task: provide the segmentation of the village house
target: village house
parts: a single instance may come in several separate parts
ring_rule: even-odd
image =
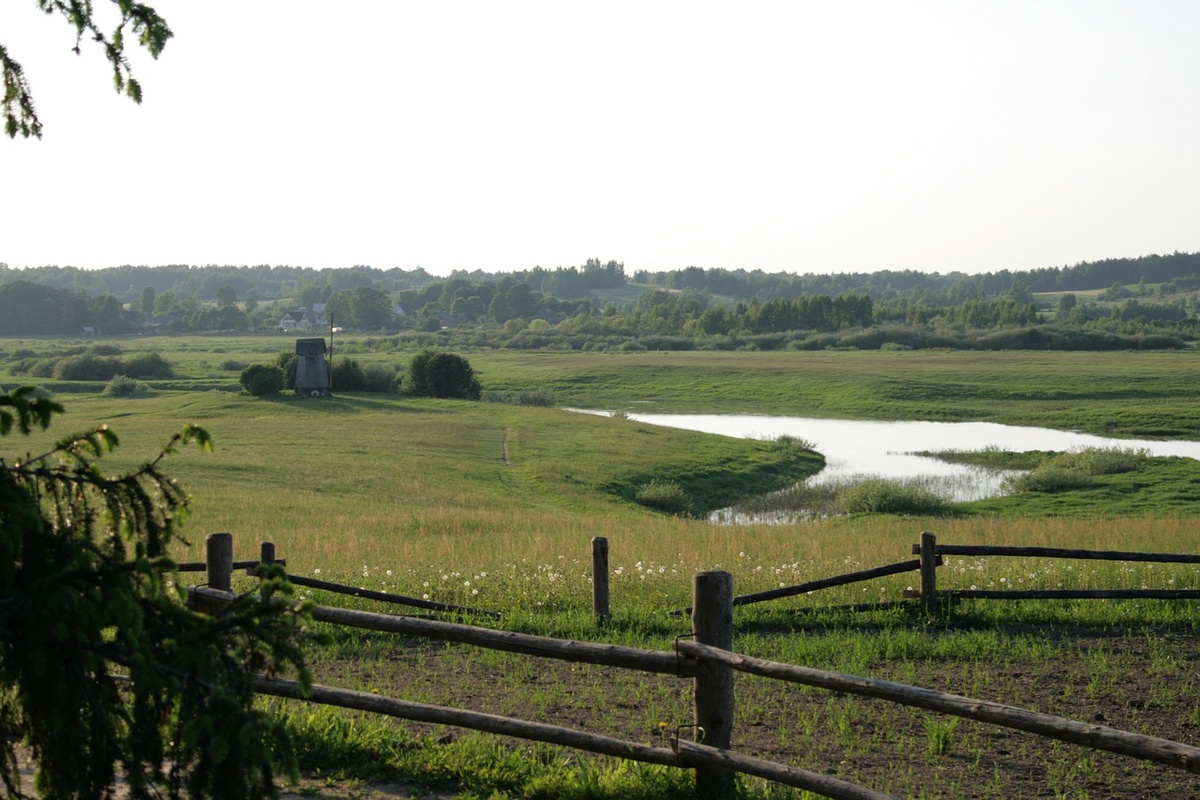
[[[326,326],[326,322],[318,310],[299,310],[285,313],[278,322],[278,327],[284,331],[312,329]]]

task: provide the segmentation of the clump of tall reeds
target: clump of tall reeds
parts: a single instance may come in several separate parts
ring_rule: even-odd
[[[783,434],[774,438],[772,442],[776,449],[787,451],[790,450],[797,450],[807,452],[817,452],[817,445],[806,438]]]
[[[924,478],[902,479],[887,479],[875,476],[856,476],[841,482],[804,482],[771,494],[746,500],[733,509],[736,518],[752,518],[758,521],[809,519],[864,513],[911,515],[941,515],[948,511],[950,501],[934,487],[936,482]]]
[[[1111,447],[1107,448],[1087,448],[1054,454],[1046,458],[1030,472],[1010,477],[1005,483],[1005,489],[1015,492],[1042,492],[1049,493],[1081,488],[1091,485],[1095,476],[1125,473],[1137,470],[1149,456],[1145,449]]]
[[[682,515],[688,515],[692,513],[693,507],[692,499],[681,486],[673,481],[660,481],[656,478],[638,488],[634,500],[639,504],[649,508],[671,514]]]
[[[879,478],[869,478],[849,485],[838,492],[836,502],[839,509],[845,513],[874,513],[920,515],[935,515],[944,513],[947,509],[947,501],[934,491],[919,481],[890,480]]]
[[[510,392],[484,391],[481,398],[485,402],[499,403],[524,406],[551,407],[557,405],[557,400],[553,392],[543,387],[531,390]]]
[[[1005,450],[995,444],[982,449],[969,450],[915,451],[913,455],[932,458],[949,463],[960,464],[998,472],[1008,470],[1031,470],[1038,467],[1046,458],[1056,454],[1046,451],[1028,451],[1018,452]]]

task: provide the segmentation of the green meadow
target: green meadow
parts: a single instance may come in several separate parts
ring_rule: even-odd
[[[563,410],[735,412],[893,419],[986,420],[1145,438],[1200,438],[1200,355],[1192,351],[1120,353],[811,352],[555,353],[465,352],[492,400],[542,391],[559,407],[419,399],[387,394],[340,394],[325,400],[243,396],[236,385],[240,369],[289,349],[293,339],[188,337],[112,341],[125,354],[159,352],[175,369],[139,397],[104,398],[101,384],[11,374],[16,362],[90,344],[59,340],[0,340],[0,386],[37,383],[53,390],[67,410],[51,431],[5,441],[5,457],[42,451],[66,433],[108,423],[122,439],[107,468],[126,468],[152,456],[183,423],[199,423],[214,437],[214,453],[183,449],[166,466],[192,496],[178,559],[201,560],[206,532],[232,531],[238,559],[255,557],[259,541],[271,540],[293,573],[501,612],[502,618],[477,622],[507,629],[667,649],[689,624],[666,613],[688,605],[696,571],[728,569],[740,595],[909,559],[922,530],[944,542],[1195,553],[1200,529],[1200,472],[1189,459],[1151,459],[1136,472],[1103,476],[1087,487],[1055,493],[1030,492],[923,516],[858,514],[787,525],[716,526],[702,512],[790,485],[821,468],[822,458],[793,443],[736,440]],[[899,601],[918,577],[911,573],[737,610],[735,648],[762,657],[914,683],[1192,742],[1197,731],[1196,601],[964,601],[932,620]],[[1196,779],[1126,759],[812,690],[779,690],[748,679],[740,695],[734,741],[768,757],[905,796],[934,798],[1190,796],[1200,792]],[[317,681],[573,725],[646,742],[663,723],[685,725],[690,711],[686,684],[534,662],[525,658],[331,631],[332,641],[311,654]],[[404,779],[460,797],[675,797],[689,785],[676,774],[484,737],[280,703],[294,724],[306,770],[340,780]],[[1195,566],[953,558],[938,576],[947,588],[1198,588]],[[613,620],[603,627],[591,619],[590,540],[598,535],[610,543]],[[403,367],[414,353],[388,349],[386,339],[339,339],[336,357]],[[666,514],[638,502],[639,492],[668,483],[687,495],[693,515]],[[304,590],[315,601],[392,611],[380,604]],[[747,797],[801,797],[746,780]]]

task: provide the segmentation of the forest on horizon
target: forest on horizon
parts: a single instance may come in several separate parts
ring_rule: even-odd
[[[913,270],[821,275],[690,267],[665,272],[627,271],[622,262],[591,259],[578,266],[496,273],[479,270],[435,277],[422,269],[378,269],[364,266],[324,269],[283,266],[124,266],[95,270],[54,266],[14,269],[0,263],[0,336],[19,336],[210,332],[270,332],[340,328],[397,337],[398,344],[562,349],[778,349],[966,347],[988,349],[1126,349],[1187,347],[1200,333],[1200,254],[1178,252],[1021,271],[927,273]]]

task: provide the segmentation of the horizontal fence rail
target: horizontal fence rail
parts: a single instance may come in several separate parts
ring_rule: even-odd
[[[803,594],[822,589],[835,587],[921,569],[921,561],[917,559],[811,581],[804,583],[756,593],[734,597],[732,602],[734,606],[753,604]],[[676,617],[690,615],[693,609],[689,608],[669,612],[669,616]]]
[[[612,737],[546,724],[519,720],[485,713],[400,700],[376,694],[314,684],[310,692],[305,693],[296,681],[259,677],[254,680],[254,690],[258,693],[370,712],[421,722],[459,727],[561,745],[615,757],[668,766],[679,766],[675,750],[625,741]]]
[[[1076,589],[1018,590],[940,590],[937,596],[968,599],[1165,599],[1169,600],[1200,599],[1200,590],[1122,589],[1096,589],[1092,590]]]
[[[527,655],[686,677],[694,676],[696,663],[675,653],[645,650],[617,645],[572,641],[405,616],[391,615],[317,605],[312,612],[313,620],[361,629],[454,642]],[[232,601],[232,594],[207,587],[193,587],[189,592],[200,601],[222,603]]]
[[[951,545],[935,544],[934,551],[938,555],[1006,556],[1118,561],[1172,563],[1189,563],[1200,564],[1200,555],[1190,554],[1176,554],[1055,548],[1047,547],[969,545]],[[913,555],[920,554],[919,545],[913,545]]]
[[[178,572],[201,572],[206,571],[207,567],[206,562],[185,562],[175,565]],[[252,570],[265,562],[258,560],[247,560],[243,561],[234,561],[230,563],[233,570]],[[271,563],[275,563],[286,566],[286,559],[281,559]]]
[[[919,590],[905,590],[905,597],[918,597],[927,612],[934,613],[939,599],[992,599],[1015,600],[1042,599],[1152,599],[1179,600],[1200,599],[1200,589],[1004,589],[1000,590],[956,589],[938,589],[935,567],[941,564],[943,556],[1050,558],[1101,561],[1154,563],[1200,564],[1200,555],[1192,554],[1094,550],[1043,547],[937,544],[935,534],[923,532],[920,543],[912,545],[912,552],[920,556],[921,584]]]
[[[290,582],[298,586],[318,589],[351,596],[430,610],[497,618],[501,616],[498,612],[488,611],[467,607],[353,587],[336,583],[294,575],[289,573],[287,577]]]

